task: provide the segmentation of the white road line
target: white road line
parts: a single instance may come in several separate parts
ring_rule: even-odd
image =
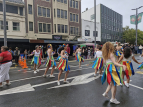
[[[136,86],[132,84],[129,84],[129,85],[139,89],[143,90],[143,88],[141,87]]]
[[[38,76],[27,78],[15,80],[10,81],[10,82],[14,82],[26,80],[37,78],[39,78],[43,76],[42,74],[42,76]],[[82,70],[91,68],[93,67],[87,67],[89,68],[78,69],[69,71],[71,72],[79,70]],[[59,73],[55,73],[53,74],[57,74]],[[47,77],[49,75],[48,73]]]

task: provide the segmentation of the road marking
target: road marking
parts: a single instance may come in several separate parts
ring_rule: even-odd
[[[10,81],[10,82],[14,82],[26,80],[38,78],[43,77],[43,74],[42,76],[38,76],[27,78],[15,80]],[[79,70],[82,70],[91,68],[93,67],[87,67],[89,68],[78,69],[69,71],[71,72]],[[59,73],[55,73],[53,74],[57,74]],[[46,75],[49,76],[49,75],[50,74]]]
[[[139,89],[143,90],[143,88],[141,87],[136,86],[132,84],[129,84],[129,85]]]
[[[138,71],[134,73],[143,74],[143,71]]]

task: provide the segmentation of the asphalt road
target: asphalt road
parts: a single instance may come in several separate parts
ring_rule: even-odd
[[[110,104],[109,99],[104,98],[102,95],[105,90],[106,90],[107,84],[106,82],[103,86],[101,83],[101,78],[97,76],[98,77],[93,77],[94,69],[91,68],[92,65],[88,66],[85,66],[91,61],[87,60],[86,61],[82,63],[82,69],[78,69],[78,62],[74,61],[68,62],[71,67],[71,71],[68,76],[68,81],[70,81],[70,84],[63,84],[64,74],[65,73],[62,74],[61,79],[61,85],[57,87],[57,82],[58,70],[54,71],[55,78],[48,78],[50,77],[45,78],[41,77],[43,76],[45,67],[41,67],[40,69],[41,69],[39,73],[35,74],[33,72],[33,68],[30,68],[26,70],[24,70],[17,68],[11,68],[10,71],[10,78],[12,84],[9,86],[4,86],[4,87],[0,89],[0,107],[143,107],[143,76],[142,72],[137,72],[142,70],[140,70],[135,69],[139,66],[137,64],[133,63],[134,69],[137,73],[133,76],[131,77],[130,88],[123,87],[119,86],[117,88],[116,98],[122,103],[119,105]],[[139,60],[138,61],[142,62],[143,58],[135,57]],[[50,69],[47,74],[48,76],[50,73]],[[111,96],[111,93],[108,94]]]

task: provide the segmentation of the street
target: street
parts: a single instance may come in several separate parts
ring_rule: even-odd
[[[28,68],[30,69],[24,70],[18,68],[14,68],[14,67],[10,69],[10,79],[12,84],[9,86],[4,86],[4,87],[0,89],[0,107],[142,107],[143,105],[143,74],[143,70],[136,70],[139,65],[133,62],[134,69],[136,73],[135,75],[131,77],[130,87],[128,89],[125,85],[124,87],[118,86],[117,89],[116,98],[121,102],[120,105],[111,104],[109,99],[104,98],[102,95],[104,91],[105,91],[107,86],[107,81],[106,83],[102,85],[101,82],[101,77],[97,76],[98,77],[93,77],[94,69],[92,69],[92,65],[86,66],[90,62],[94,60],[86,60],[82,64],[82,69],[79,69],[78,64],[79,63],[73,60],[69,62],[69,64],[71,68],[71,70],[68,76],[68,81],[70,81],[70,84],[63,84],[64,74],[65,73],[62,74],[61,79],[61,85],[57,87],[57,80],[58,72],[57,68],[54,72],[55,78],[43,78],[42,76],[44,73],[45,68],[43,65],[40,69],[40,72],[36,74],[33,73],[33,68]],[[140,62],[142,62],[143,58],[136,56],[136,59]],[[50,73],[50,69],[47,74],[48,76]],[[111,91],[109,94],[110,98],[111,96]]]

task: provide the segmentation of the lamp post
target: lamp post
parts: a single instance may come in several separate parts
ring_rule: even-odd
[[[138,32],[137,34],[138,24],[138,9],[142,8],[143,6],[138,7],[140,8],[133,9],[131,10],[136,10],[136,46],[137,44],[137,36]]]
[[[7,46],[7,35],[6,32],[7,34],[6,29],[6,7],[5,0],[3,0],[3,22],[4,34],[4,46]]]
[[[94,0],[94,23],[95,35],[95,46],[96,44],[96,0]]]

